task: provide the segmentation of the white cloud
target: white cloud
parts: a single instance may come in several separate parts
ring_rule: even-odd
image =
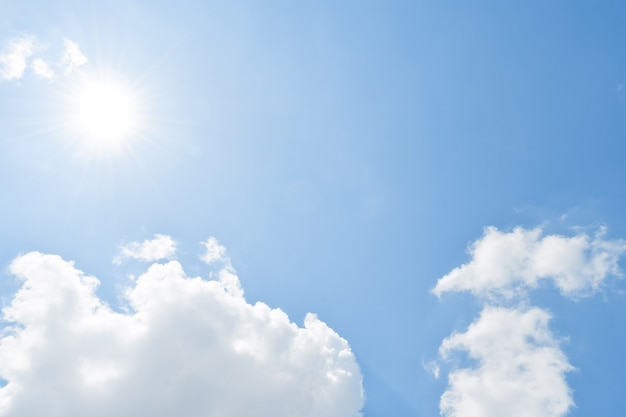
[[[36,37],[28,35],[20,37],[12,40],[5,46],[4,51],[0,51],[0,79],[9,80],[17,80],[22,78],[29,66],[36,76],[49,80],[53,80],[56,76],[55,71],[48,61],[36,56],[48,48],[37,42]],[[65,76],[69,76],[79,67],[83,65],[87,62],[87,58],[81,51],[78,43],[69,39],[65,39],[63,43],[63,49],[61,59],[54,67],[60,69]]]
[[[440,372],[441,372],[439,364],[435,361],[430,361],[430,362],[422,364],[424,370],[428,373],[432,375],[437,380],[440,376]]]
[[[573,405],[571,393],[565,379],[565,374],[573,369],[548,328],[550,316],[546,311],[536,308],[525,310],[487,307],[465,333],[456,333],[445,339],[440,348],[442,358],[449,358],[451,353],[457,351],[466,352],[470,359],[476,361],[476,367],[459,369],[449,373],[447,390],[441,397],[440,410],[443,417],[527,417],[531,416],[554,417],[564,416]]]
[[[493,227],[487,227],[482,238],[472,244],[470,248],[471,262],[454,269],[438,281],[432,292],[438,296],[449,291],[468,291],[476,296],[489,299],[500,297],[508,299],[525,294],[527,290],[538,286],[541,281],[552,281],[563,295],[570,297],[584,296],[599,289],[608,276],[621,274],[618,264],[619,258],[626,250],[626,242],[622,240],[606,240],[603,236],[603,229],[592,238],[583,232],[573,236],[550,235],[544,236],[541,227],[529,230],[519,227],[510,232],[503,232]]]
[[[226,256],[226,249],[224,246],[220,245],[216,238],[210,237],[206,242],[202,242],[206,250],[205,254],[200,257],[202,261],[208,264],[220,264],[220,268],[217,274],[217,277],[224,287],[229,291],[239,296],[243,296],[244,294],[235,270],[232,265],[230,257]]]
[[[50,80],[55,78],[55,73],[50,67],[44,60],[40,58],[35,58],[32,63],[32,68],[35,74],[42,78]]]
[[[508,233],[488,226],[481,237],[469,247],[470,261],[440,278],[432,292],[438,296],[449,291],[467,291],[480,299],[486,306],[477,320],[463,333],[455,333],[442,342],[439,355],[444,359],[449,359],[452,352],[465,352],[473,365],[450,372],[448,376],[448,386],[440,401],[440,412],[445,417],[497,417],[502,416],[521,417],[534,416],[557,417],[565,415],[574,403],[564,375],[574,370],[547,326],[551,316],[542,309],[525,307],[527,291],[546,283],[554,285],[562,295],[572,298],[589,295],[598,290],[609,276],[621,276],[618,260],[626,250],[626,240],[605,240],[603,228],[593,236],[580,232],[572,236],[544,235],[542,228],[528,229],[517,227]],[[518,303],[517,307],[509,308],[489,306],[503,301]]]
[[[78,43],[65,38],[64,43],[64,52],[63,57],[61,62],[61,66],[64,67],[64,74],[67,76],[74,72],[77,68],[83,65],[87,62],[87,58],[81,51]]]
[[[176,252],[176,243],[171,237],[166,235],[156,234],[153,239],[142,241],[144,242],[133,242],[121,246],[119,255],[114,260],[114,264],[119,264],[125,259],[130,258],[148,262],[166,259],[174,259]]]
[[[202,243],[205,247],[206,253],[200,257],[205,263],[209,264],[217,262],[226,262],[230,264],[230,259],[225,256],[227,250],[221,245],[220,245],[216,238],[210,237],[207,241]]]
[[[32,37],[22,37],[13,40],[9,43],[4,52],[0,54],[0,79],[11,80],[16,80],[22,78],[27,67],[27,61],[34,51],[34,41]]]
[[[0,376],[9,382],[0,389],[0,416],[126,416],[149,415],[155,417],[178,415],[190,416],[329,417],[357,417],[363,404],[361,373],[347,342],[314,315],[307,315],[303,328],[292,323],[284,312],[261,303],[250,304],[240,295],[229,290],[219,281],[187,277],[178,261],[152,265],[125,292],[129,313],[114,312],[94,294],[98,282],[59,257],[33,252],[14,259],[9,270],[23,281],[21,287],[4,311],[4,319],[14,324],[4,331],[0,340]]]

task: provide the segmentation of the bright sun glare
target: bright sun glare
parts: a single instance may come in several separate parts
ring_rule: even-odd
[[[138,132],[139,120],[136,95],[131,88],[111,79],[100,77],[83,79],[71,94],[70,127],[83,143],[93,151],[99,152],[106,151],[117,151],[124,147]]]

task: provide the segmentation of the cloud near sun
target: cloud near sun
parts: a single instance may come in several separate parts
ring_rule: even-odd
[[[26,71],[30,69],[34,75],[42,79],[52,80],[58,77],[57,70],[65,76],[69,76],[78,68],[87,62],[87,58],[81,51],[78,43],[68,39],[63,39],[63,48],[58,59],[54,61],[49,61],[37,55],[46,49],[34,36],[28,35],[24,35],[10,40],[4,45],[0,47],[0,80],[19,80],[25,75]]]
[[[123,296],[127,306],[127,312],[114,311],[94,293],[100,281],[85,274],[58,256],[33,252],[17,257],[10,266],[10,272],[19,278],[22,286],[3,310],[4,321],[9,323],[0,340],[0,376],[7,382],[0,390],[0,416],[127,416],[260,416],[358,417],[364,401],[361,372],[347,342],[313,314],[307,314],[302,328],[292,323],[286,314],[261,302],[250,304],[245,299],[237,277],[224,250],[214,238],[204,244],[208,252],[202,258],[208,263],[215,263],[219,271],[215,279],[188,278],[179,262],[171,260],[153,264],[127,288]],[[126,255],[154,261],[160,256],[154,250],[149,257],[141,248],[165,247],[161,257],[171,258],[169,237],[157,235],[154,240],[129,245]]]
[[[471,260],[439,279],[432,293],[439,296],[446,292],[467,291],[483,302],[483,310],[465,332],[455,332],[443,341],[439,350],[440,359],[447,362],[453,354],[461,352],[475,362],[473,367],[453,369],[448,375],[448,386],[440,400],[440,412],[445,417],[522,417],[531,416],[560,417],[565,415],[575,403],[565,375],[575,369],[569,362],[548,326],[551,315],[541,308],[528,306],[528,289],[538,288],[540,282],[552,283],[562,295],[571,298],[590,295],[599,289],[608,277],[622,275],[617,262],[626,249],[626,242],[622,240],[606,240],[602,228],[592,238],[583,232],[573,236],[550,235],[544,236],[541,227],[530,230],[519,227],[505,233],[493,227],[487,227],[483,236],[470,246]],[[439,364],[430,364],[438,377]]]

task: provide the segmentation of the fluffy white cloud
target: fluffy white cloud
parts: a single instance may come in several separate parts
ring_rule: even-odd
[[[454,269],[438,281],[432,292],[438,296],[447,291],[468,291],[479,297],[488,298],[501,297],[508,299],[525,294],[528,289],[537,287],[541,281],[552,281],[562,294],[569,297],[583,296],[597,290],[608,276],[621,274],[618,265],[619,256],[626,251],[626,242],[622,240],[606,240],[603,236],[603,229],[592,238],[583,232],[573,236],[550,235],[544,236],[541,227],[529,230],[519,227],[510,232],[503,232],[493,227],[487,227],[482,237],[470,246],[471,262]]]
[[[71,74],[73,72],[79,67],[83,65],[87,62],[87,58],[81,51],[78,43],[65,38],[64,43],[64,52],[63,57],[61,62],[61,66],[64,67],[64,73],[66,76]]]
[[[486,307],[479,319],[472,323],[465,333],[456,333],[444,340],[440,348],[442,358],[449,358],[451,353],[457,351],[466,352],[469,358],[477,363],[475,367],[458,369],[449,374],[447,391],[441,397],[440,408],[441,414],[446,417],[535,417],[557,417],[565,415],[573,405],[572,396],[565,379],[565,374],[573,369],[548,328],[549,314],[538,307],[527,310]]]
[[[4,320],[13,324],[3,331],[0,341],[0,376],[8,382],[0,391],[0,416],[19,417],[46,415],[50,417],[83,416],[182,416],[335,417],[357,417],[363,404],[361,373],[347,342],[314,315],[308,314],[302,328],[292,323],[284,312],[261,303],[249,304],[240,293],[230,290],[222,281],[187,277],[178,261],[152,265],[126,290],[127,312],[115,312],[94,294],[99,280],[86,275],[58,256],[33,252],[16,258],[9,268],[23,283],[8,306],[3,309]]]
[[[455,333],[442,342],[439,355],[444,359],[449,359],[452,352],[464,352],[473,365],[451,371],[448,376],[448,386],[440,401],[440,412],[445,417],[525,417],[534,416],[557,417],[565,415],[573,405],[573,398],[564,376],[573,369],[548,328],[550,314],[539,308],[528,308],[526,296],[529,290],[538,287],[544,282],[553,284],[564,296],[572,298],[589,295],[600,288],[610,275],[620,276],[619,258],[626,250],[626,240],[605,240],[603,228],[592,237],[582,232],[572,236],[544,235],[542,228],[528,229],[518,227],[509,232],[503,232],[493,227],[487,227],[483,236],[470,246],[470,261],[440,278],[432,292],[438,296],[449,291],[468,291],[481,300],[486,306],[477,320],[463,333]],[[495,302],[519,306],[510,308],[489,306]]]
[[[125,259],[130,258],[149,262],[166,259],[174,259],[176,252],[176,243],[171,237],[166,235],[156,234],[153,239],[142,241],[144,242],[132,242],[120,247],[119,255],[114,259],[114,263],[119,264]]]
[[[10,42],[3,53],[0,53],[0,79],[11,80],[21,79],[27,67],[27,61],[34,51],[34,42],[32,37],[21,37]]]

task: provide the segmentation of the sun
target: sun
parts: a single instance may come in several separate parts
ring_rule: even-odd
[[[136,92],[129,86],[111,77],[97,76],[95,77],[83,77],[71,90],[69,99],[70,103],[68,115],[68,123],[74,137],[93,152],[119,151],[128,145],[131,140],[137,136],[140,126],[140,119],[138,98]]]

